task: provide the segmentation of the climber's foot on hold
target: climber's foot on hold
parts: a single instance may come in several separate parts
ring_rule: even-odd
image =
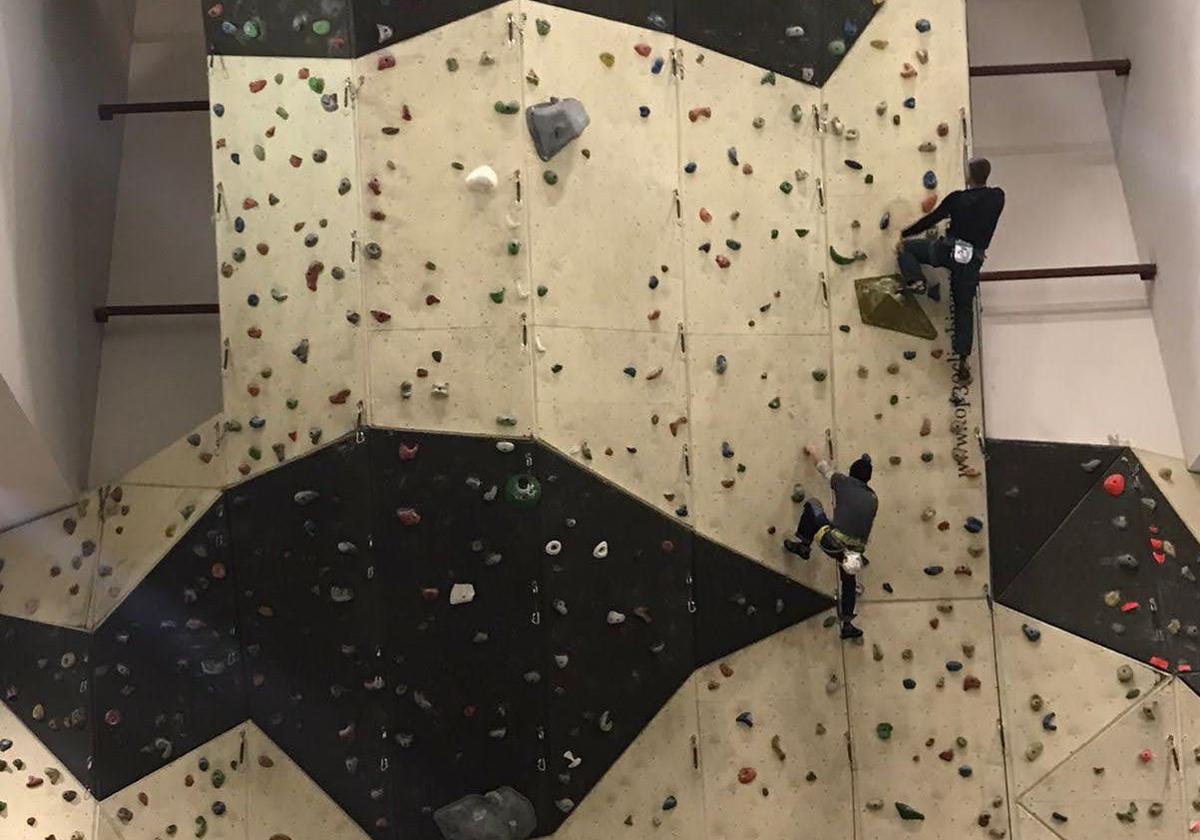
[[[783,543],[785,550],[806,560],[810,559],[811,546],[809,544],[793,538],[786,538]]]
[[[844,640],[851,640],[863,637],[863,631],[854,625],[848,620],[842,623],[840,637]]]
[[[905,284],[906,291],[916,295],[921,294],[925,294],[927,291],[927,283],[923,280],[918,281],[910,281]]]

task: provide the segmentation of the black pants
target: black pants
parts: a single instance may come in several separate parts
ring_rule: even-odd
[[[926,265],[950,269],[951,275],[951,304],[953,311],[953,336],[952,349],[959,358],[966,362],[972,351],[974,328],[974,301],[978,288],[982,260],[977,257],[968,264],[961,265],[953,261],[953,241],[946,238],[931,240],[924,238],[905,239],[898,261],[902,276],[907,283],[918,283],[926,281],[922,266]]]
[[[842,562],[846,554],[846,548],[831,532],[826,531],[819,545],[823,552],[836,562],[839,575],[839,594],[838,615],[843,622],[849,622],[855,615],[857,578],[843,570]],[[818,531],[831,523],[818,500],[809,499],[804,505],[796,532],[796,538],[806,546],[810,546]]]

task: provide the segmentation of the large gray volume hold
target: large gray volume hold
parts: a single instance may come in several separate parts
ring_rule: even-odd
[[[549,161],[570,142],[579,137],[590,123],[590,118],[581,102],[572,98],[561,100],[552,98],[549,102],[536,104],[527,109],[527,124],[539,157],[544,161]]]
[[[536,828],[536,817],[532,804],[520,793],[506,786],[483,795],[471,794],[441,808],[434,813],[434,819],[445,840],[526,840]]]

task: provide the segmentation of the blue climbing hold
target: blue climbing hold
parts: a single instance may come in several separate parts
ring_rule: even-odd
[[[970,515],[966,520],[964,526],[967,531],[973,534],[980,533],[984,527],[984,523],[978,518]]]
[[[723,441],[721,445],[721,453],[724,458],[733,458],[735,453],[732,447],[727,441]]]
[[[844,23],[843,30],[844,34],[847,39],[852,40],[857,37],[859,30],[858,25],[851,19],[847,18]]]
[[[223,21],[221,27],[223,33],[227,35],[237,35],[239,31],[237,26],[233,23],[229,21]]]
[[[859,161],[851,159],[846,159],[844,162],[847,167],[854,170],[859,170],[863,169],[863,165]]]
[[[727,359],[723,354],[716,356],[715,367],[716,374],[724,374],[727,370],[728,364]]]
[[[240,153],[232,153],[230,156],[232,163],[236,165],[240,165]]]
[[[234,223],[234,228],[237,233],[243,233],[245,230],[245,220],[241,217],[236,217]]]
[[[937,188],[938,184],[938,179],[936,173],[930,170],[923,175],[923,183],[926,189],[933,190]]]
[[[684,170],[687,174],[694,174],[697,170],[697,164],[694,162],[690,162],[685,165]]]
[[[904,678],[903,682],[904,689],[911,690],[915,689],[916,685],[916,681],[911,678]]]
[[[954,660],[950,660],[946,662],[946,667],[947,671],[954,673],[962,670],[963,664],[959,661]]]
[[[916,21],[915,26],[917,31],[923,33],[928,33],[931,29],[931,22],[927,19],[922,18]]]
[[[632,366],[627,366],[623,371],[626,376],[631,378],[636,377],[637,373],[636,368]]]
[[[639,112],[642,118],[648,118],[651,112],[648,106],[643,105],[639,107]]]
[[[879,226],[881,230],[887,230],[890,226],[891,217],[890,216],[890,212],[885,212],[880,220]]]
[[[659,285],[659,278],[656,276],[651,276],[648,283],[650,289],[656,289]]]
[[[916,105],[916,101],[915,97],[910,97],[905,99],[903,104],[905,108],[911,109],[915,109]]]
[[[656,75],[661,73],[664,65],[664,60],[660,57],[656,57],[651,67],[651,72]]]
[[[258,305],[260,299],[258,295],[252,293],[248,295],[247,302],[249,306],[254,307]]]

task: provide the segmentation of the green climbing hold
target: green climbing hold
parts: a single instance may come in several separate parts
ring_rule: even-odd
[[[539,297],[545,297],[548,293],[548,287],[544,285],[538,285],[536,292]]]
[[[289,119],[289,112],[282,106],[277,107],[275,112],[281,119],[285,120]]]
[[[518,255],[520,253],[521,245],[519,241],[513,240],[507,244],[507,251],[509,255],[514,256]]]
[[[299,403],[298,399],[294,398],[288,398],[286,401],[286,405],[289,410],[293,410],[297,408]]]
[[[509,477],[505,486],[505,498],[509,503],[522,507],[531,507],[537,504],[541,497],[541,485],[538,479],[530,474],[518,474]]]
[[[810,233],[810,229],[795,229],[795,232],[800,239],[804,238]]]
[[[489,293],[489,297],[493,303],[499,304],[503,302],[505,298],[505,288],[500,289]]]
[[[448,71],[452,73],[457,71],[459,68],[459,63],[457,59],[452,57],[446,59],[446,66]]]
[[[226,781],[226,777],[223,771],[218,768],[211,773],[211,782],[214,789],[218,789],[222,787]]]
[[[816,382],[824,382],[828,376],[828,371],[822,368],[818,368],[813,370],[811,375]]]
[[[780,409],[781,405],[781,401],[779,397],[775,397],[768,403],[768,407],[774,410]]]
[[[274,80],[277,85],[282,85],[284,81],[285,77],[282,73],[278,73],[274,76]]]
[[[845,55],[847,47],[845,41],[841,39],[835,39],[829,43],[828,50],[830,54],[836,57],[840,57]]]
[[[261,30],[256,21],[251,20],[244,23],[242,27],[242,32],[245,37],[253,39],[258,38]]]
[[[876,733],[880,740],[886,741],[890,739],[893,733],[894,728],[892,724],[888,722],[882,722],[876,725]]]
[[[312,25],[312,29],[314,33],[320,36],[324,36],[329,34],[331,30],[331,23],[327,20],[322,19],[315,21]]]
[[[249,457],[254,460],[261,460],[262,452],[260,448],[256,446],[249,447],[248,453]]]
[[[308,83],[309,88],[315,93],[322,94],[325,89],[325,82],[323,78],[314,76],[309,78]]]
[[[606,52],[602,52],[599,57],[601,62],[605,67],[610,68],[614,66],[615,62],[615,57],[612,53]]]
[[[767,71],[762,77],[760,83],[762,85],[775,85],[777,80],[776,75],[773,71]]]
[[[855,258],[842,255],[831,245],[829,248],[829,254],[832,261],[837,264],[843,266],[849,265],[855,262]]]
[[[790,194],[793,190],[793,185],[787,181],[783,181],[780,185],[779,189],[786,195]]]
[[[552,170],[544,170],[543,177],[545,183],[552,186],[557,184],[559,179],[557,173]]]
[[[726,239],[726,246],[732,251],[739,251],[742,246],[740,242],[736,240],[730,239]]]
[[[536,21],[536,28],[539,35],[544,36],[548,35],[552,26],[547,20],[538,18]]]
[[[253,149],[253,153],[255,158],[260,161],[264,161],[266,155],[264,147],[260,145],[256,144]]]
[[[494,105],[494,109],[498,113],[506,115],[514,115],[518,113],[520,109],[519,103],[513,100],[507,101],[508,102],[497,100]]]
[[[895,802],[895,806],[900,817],[904,820],[924,820],[925,816],[920,812],[908,805],[902,802]]]
[[[195,838],[202,838],[206,836],[208,828],[208,826],[206,818],[202,816],[197,816],[195,819]]]

